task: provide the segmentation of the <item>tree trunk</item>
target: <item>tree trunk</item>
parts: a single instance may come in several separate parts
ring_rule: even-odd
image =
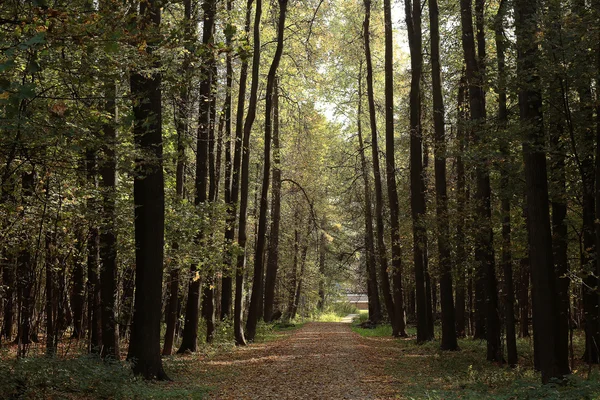
[[[127,359],[133,362],[133,372],[147,379],[168,379],[163,369],[160,351],[161,293],[162,289],[164,245],[164,179],[163,174],[161,76],[158,71],[149,76],[135,71],[130,76],[132,97],[136,100],[133,107],[134,123],[134,137],[136,148],[144,155],[136,160],[136,174],[134,182],[136,264],[135,283],[135,299],[130,342]],[[140,3],[140,24],[141,32],[148,30],[159,30],[161,14],[160,3],[154,0]],[[159,39],[147,33],[147,52],[152,53]],[[159,67],[155,61],[154,68]]]
[[[559,365],[569,365],[569,351],[570,299],[569,291],[570,279],[568,275],[568,239],[566,177],[565,165],[566,153],[563,142],[565,119],[564,112],[553,111],[548,113],[550,149],[549,193],[551,201],[552,215],[552,239],[554,264],[556,273],[557,293],[559,300],[559,330],[556,337],[557,343],[557,355],[559,359]],[[560,52],[558,46],[562,31],[560,20],[564,14],[561,5],[558,1],[549,1],[548,6],[549,23],[546,44],[553,61],[558,65]],[[549,102],[559,110],[562,109],[563,100],[562,96],[563,80],[559,70],[551,75],[548,90]],[[570,372],[565,370],[565,374]]]
[[[393,31],[390,0],[384,0],[385,40],[385,104],[386,148],[386,179],[390,209],[390,219],[392,255],[392,272],[394,311],[393,337],[407,337],[405,330],[406,322],[402,281],[403,270],[402,261],[402,252],[400,240],[399,207],[395,171],[394,137],[393,70]]]
[[[102,224],[100,238],[99,253],[102,267],[100,274],[101,283],[100,294],[101,298],[102,344],[101,356],[119,359],[119,338],[117,325],[115,317],[115,303],[117,292],[117,274],[118,270],[117,261],[116,207],[116,170],[117,166],[116,147],[117,143],[116,130],[116,86],[113,78],[108,78],[105,84],[105,111],[111,118],[112,123],[107,123],[103,128],[103,158],[100,163],[99,171],[101,178],[100,182],[102,194]]]
[[[358,108],[357,129],[361,162],[361,167],[364,185],[365,209],[365,235],[366,259],[366,271],[369,302],[369,319],[373,324],[378,324],[382,318],[377,279],[374,240],[373,220],[371,198],[372,200],[369,176],[370,174],[365,154],[365,149],[362,132],[362,99],[363,95],[362,82],[362,61],[359,75],[358,90]]]
[[[466,190],[465,167],[463,158],[465,150],[465,124],[467,123],[466,102],[466,84],[464,76],[461,76],[458,93],[458,110],[457,133],[456,140],[458,147],[458,152],[456,160],[456,173],[457,177],[456,188],[456,211],[457,215],[456,232],[456,270],[458,278],[456,288],[456,326],[457,336],[462,338],[466,336],[467,317],[466,312],[466,295],[467,283],[466,278],[467,262],[466,264],[467,256],[465,245],[465,234],[463,221],[467,220],[466,209]]]
[[[197,199],[201,203],[208,201],[215,203],[217,196],[218,180],[216,173],[214,146],[215,138],[214,132],[215,126],[214,122],[216,115],[216,98],[213,92],[217,77],[216,68],[216,61],[212,49],[216,10],[216,0],[204,0],[203,5],[204,16],[202,41],[206,50],[204,74],[200,86],[200,124],[199,141],[205,141],[204,145],[199,142],[197,155],[201,164],[199,169],[201,182],[197,187],[200,191]],[[209,343],[213,341],[215,326],[215,307],[214,303],[215,291],[215,271],[209,266],[202,293],[202,315],[206,323],[206,342]],[[206,188],[208,184],[208,197],[206,197]],[[201,232],[202,237],[208,233]]]
[[[375,103],[374,98],[373,73],[370,43],[370,30],[371,0],[364,0],[365,10],[365,17],[363,27],[363,32],[365,48],[365,54],[367,74],[367,89],[371,135],[371,145],[373,164],[375,199],[376,228],[377,260],[379,267],[382,297],[383,297],[388,317],[393,326],[396,324],[394,299],[393,299],[389,281],[387,253],[384,238],[383,201],[382,181],[381,177],[377,128]],[[394,327],[393,330],[398,331],[399,327]]]
[[[278,0],[280,9],[278,25],[277,46],[276,51],[267,76],[265,120],[264,158],[263,165],[263,178],[260,202],[260,212],[258,220],[258,228],[257,241],[254,260],[254,276],[251,299],[246,327],[248,340],[254,340],[258,319],[262,312],[260,305],[263,293],[262,281],[267,222],[268,194],[270,180],[271,158],[271,140],[273,101],[273,96],[277,70],[280,62],[283,51],[285,23],[288,0]]]
[[[422,67],[421,5],[419,1],[405,0],[405,11],[411,57],[410,121],[410,173],[411,195],[411,207],[413,226],[413,252],[417,307],[417,342],[421,343],[433,339],[428,328],[427,307],[427,296],[425,284],[426,276],[424,254],[425,227],[423,219],[425,211],[424,183],[422,157],[421,103],[420,86]]]
[[[475,209],[479,228],[475,235],[475,258],[479,279],[478,294],[485,294],[485,325],[487,344],[487,359],[491,361],[502,361],[502,356],[500,334],[500,324],[498,312],[497,287],[493,246],[493,234],[491,218],[491,186],[487,159],[484,155],[480,155],[477,160],[476,169],[476,182],[477,188],[474,199],[476,205]],[[471,119],[474,123],[474,136],[475,144],[480,147],[484,138],[483,126],[486,117],[484,92],[482,86],[483,62],[485,45],[483,37],[483,28],[478,25],[479,64],[477,59],[473,34],[472,10],[470,0],[461,0],[461,16],[462,38],[470,100]],[[476,3],[478,15],[482,12],[479,0]]]
[[[245,345],[246,341],[242,327],[243,301],[243,289],[244,273],[246,261],[247,223],[247,212],[249,189],[249,176],[250,136],[252,128],[256,115],[258,86],[259,82],[260,56],[260,24],[262,12],[262,0],[256,0],[256,6],[253,33],[253,38],[252,79],[250,93],[248,112],[243,128],[243,135],[241,149],[242,153],[241,166],[240,197],[239,225],[238,238],[238,246],[243,253],[237,256],[236,277],[236,288],[234,310],[234,334],[237,345]],[[239,107],[243,103],[241,91],[238,103],[238,113],[244,112]],[[249,21],[249,17],[251,1],[248,1],[247,22]],[[238,122],[241,122],[241,118],[238,114]]]
[[[279,242],[280,230],[281,208],[281,163],[279,133],[279,104],[278,81],[275,77],[273,97],[273,162],[272,177],[273,181],[272,186],[271,219],[271,226],[269,238],[268,258],[265,282],[264,313],[263,317],[265,322],[270,322],[273,314],[273,310],[275,293],[275,287],[277,276],[279,260]]]
[[[87,207],[90,214],[88,217],[90,221],[87,244],[88,302],[88,318],[89,352],[94,353],[99,353],[102,345],[101,331],[102,333],[101,314],[101,292],[99,270],[100,265],[99,244],[99,230],[96,223],[98,212],[97,202],[93,197],[87,200]],[[94,193],[98,190],[97,162],[95,150],[89,148],[86,152],[86,170],[88,185]]]
[[[510,169],[513,163],[510,153],[510,142],[505,138],[501,143],[501,154],[504,158],[500,167],[501,185],[500,191],[502,226],[502,241],[501,262],[504,274],[504,311],[506,330],[507,361],[510,366],[516,366],[518,361],[514,312],[514,293],[511,242],[511,198],[513,193],[510,188]],[[505,135],[508,122],[506,82],[505,48],[504,31],[504,19],[506,11],[506,0],[501,0],[495,20],[495,38],[497,54],[498,78],[498,120],[499,128],[503,130],[502,134]]]
[[[236,204],[238,195],[239,179],[235,181],[235,190],[233,186],[233,174],[239,177],[239,160],[241,137],[232,138],[232,123],[231,125],[233,74],[232,54],[230,50],[226,55],[226,89],[223,116],[225,123],[225,160],[224,199],[227,209],[225,236],[225,243],[226,249],[224,255],[223,275],[221,283],[221,310],[220,317],[222,321],[231,316],[232,308],[233,275],[235,274],[232,267],[232,255],[230,247],[233,243],[235,232]],[[225,29],[226,48],[231,48],[233,32],[226,24]],[[226,0],[228,24],[231,24],[233,0]],[[245,95],[247,74],[247,63],[245,59],[241,62],[246,65],[242,67],[245,71],[244,82],[244,88],[240,87],[240,92]],[[232,140],[235,147],[234,154],[238,155],[237,164],[232,163]],[[242,122],[236,125],[236,132],[241,134]],[[247,17],[246,30],[247,35],[249,17]],[[232,199],[234,191],[236,199]],[[242,110],[239,115],[243,116]]]
[[[446,152],[444,114],[445,116],[442,88],[440,57],[439,12],[437,0],[429,0],[429,5],[431,40],[431,54],[434,122],[435,130],[435,165],[436,211],[438,230],[438,243],[440,274],[440,289],[442,320],[442,329],[441,350],[458,350],[455,322],[455,313],[453,295],[452,268],[448,212],[447,184],[446,179]]]
[[[515,5],[515,23],[518,53],[517,71],[520,78],[519,96],[520,116],[522,125],[527,128],[526,135],[523,139],[523,148],[527,189],[528,220],[531,268],[533,288],[532,293],[533,303],[534,344],[537,348],[536,355],[539,359],[539,366],[542,373],[542,382],[547,383],[553,378],[558,378],[562,376],[556,353],[556,334],[558,330],[556,288],[555,276],[552,255],[548,250],[553,248],[550,228],[548,190],[542,112],[542,101],[536,64],[537,60],[538,45],[536,41],[537,25],[534,18],[537,12],[537,4],[524,0],[516,0]]]

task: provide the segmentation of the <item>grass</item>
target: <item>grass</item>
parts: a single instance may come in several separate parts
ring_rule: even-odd
[[[173,382],[149,382],[134,376],[129,363],[122,361],[105,362],[96,356],[85,354],[84,341],[80,342],[66,340],[61,344],[58,357],[48,358],[43,355],[43,344],[37,345],[27,358],[17,359],[14,347],[4,346],[0,350],[0,398],[5,399],[141,399],[204,399],[211,390],[204,382],[212,375],[211,381],[219,381],[228,378],[216,376],[216,372],[201,366],[201,361],[235,350],[232,331],[232,324],[228,321],[218,323],[213,343],[209,344],[200,342],[196,353],[189,355],[176,355],[163,357],[163,367]],[[273,324],[259,323],[255,340],[259,343],[275,340],[284,333],[303,327],[303,322],[281,322]],[[204,328],[202,323],[198,338],[204,338]],[[126,355],[126,345],[122,353]]]
[[[551,399],[600,399],[600,373],[596,368],[589,375],[587,366],[578,360],[573,374],[560,384],[554,383],[544,386],[540,385],[540,374],[533,369],[533,357],[532,338],[518,339],[519,365],[516,369],[485,361],[486,345],[485,341],[466,339],[459,339],[460,352],[444,352],[439,349],[439,333],[436,329],[436,340],[418,346],[415,341],[416,331],[412,326],[407,329],[410,339],[397,339],[393,345],[400,352],[392,351],[399,356],[391,358],[386,362],[385,370],[401,388],[402,398],[417,399]],[[352,329],[363,337],[374,338],[391,336],[391,326],[382,324],[374,329],[364,329],[357,325],[368,317],[361,315],[354,324]],[[574,339],[574,354],[582,354],[584,345],[582,332],[576,332]]]

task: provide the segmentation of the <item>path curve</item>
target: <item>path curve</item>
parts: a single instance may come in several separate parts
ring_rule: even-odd
[[[215,383],[215,390],[209,395],[210,399],[358,399],[362,400],[391,398],[390,387],[390,379],[384,373],[386,362],[394,352],[389,343],[382,347],[380,342],[362,338],[351,330],[350,323],[309,323],[277,341],[240,348],[232,353],[206,361],[207,370],[217,372],[222,381]]]

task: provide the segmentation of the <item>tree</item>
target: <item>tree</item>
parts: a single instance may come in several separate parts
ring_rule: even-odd
[[[263,317],[265,322],[270,322],[273,314],[274,300],[279,258],[279,244],[281,213],[281,153],[279,125],[279,100],[278,81],[276,76],[273,91],[273,157],[272,180],[271,219],[271,225],[268,250],[268,259],[265,280],[264,311]]]
[[[431,332],[428,328],[426,305],[427,299],[425,288],[425,231],[423,218],[425,213],[425,188],[423,174],[421,115],[421,98],[420,87],[422,68],[422,43],[421,20],[421,7],[420,2],[405,1],[405,12],[411,56],[410,122],[410,171],[411,193],[411,206],[413,222],[413,251],[417,309],[417,342],[421,343],[433,339]]]
[[[555,295],[556,285],[553,267],[552,253],[547,250],[552,248],[552,240],[550,227],[546,159],[544,148],[544,136],[541,95],[539,78],[536,72],[537,49],[538,45],[536,39],[537,24],[534,17],[537,12],[537,3],[518,0],[515,3],[517,45],[518,53],[517,66],[519,77],[519,105],[522,128],[526,128],[523,138],[523,152],[527,189],[528,221],[532,283],[534,338],[534,345],[538,347],[539,367],[542,373],[542,382],[547,383],[553,378],[561,378],[564,366],[559,365],[557,355],[557,344],[556,339],[558,302]]]
[[[273,96],[275,88],[277,71],[283,51],[286,14],[288,4],[288,0],[278,0],[279,6],[279,18],[277,28],[277,48],[267,76],[267,81],[265,115],[264,161],[263,164],[263,180],[260,201],[260,212],[258,222],[257,244],[256,245],[254,261],[254,275],[251,299],[246,327],[246,335],[248,340],[253,341],[256,333],[256,325],[261,312],[260,304],[263,294],[262,280],[263,274],[264,249],[266,237],[267,214],[268,202],[268,193],[270,181],[271,157],[271,148],[273,101]]]
[[[486,157],[484,153],[477,159],[476,170],[476,192],[474,197],[476,217],[480,227],[475,236],[475,256],[479,278],[484,286],[484,290],[477,293],[485,295],[485,321],[487,344],[487,358],[491,361],[502,361],[500,334],[500,324],[497,303],[497,296],[493,241],[493,234],[491,218],[491,188],[489,170]],[[462,40],[466,69],[466,75],[469,88],[469,92],[471,119],[474,125],[473,132],[475,146],[481,146],[484,139],[483,125],[486,117],[481,65],[477,60],[474,41],[471,2],[467,0],[461,0],[461,14]],[[484,48],[481,37],[478,41],[480,48]],[[482,30],[478,28],[478,35],[483,35]]]
[[[161,76],[159,72],[154,72],[148,76],[139,71],[130,72],[131,92],[135,100],[133,109],[135,144],[141,155],[136,159],[136,174],[134,182],[136,262],[135,279],[135,303],[131,333],[131,337],[127,359],[133,361],[133,372],[149,379],[169,379],[163,370],[160,352],[160,327],[162,280],[164,245],[164,181],[162,165],[162,121]],[[139,13],[139,26],[146,37],[148,56],[152,58],[161,19],[160,3],[154,0],[150,0],[146,3],[141,3]],[[153,66],[158,66],[155,60]]]
[[[379,266],[381,285],[381,289],[387,313],[395,331],[399,332],[400,328],[396,326],[398,321],[395,317],[395,306],[389,281],[387,253],[384,238],[383,203],[383,196],[381,172],[380,168],[378,139],[376,115],[373,81],[373,72],[370,42],[370,30],[371,0],[364,0],[365,12],[363,27],[364,45],[365,51],[366,67],[367,91],[369,110],[369,118],[371,134],[371,146],[374,178],[375,198],[377,261]]]
[[[441,349],[446,350],[458,350],[455,325],[455,313],[453,296],[452,273],[450,240],[448,216],[446,170],[446,153],[444,117],[445,113],[442,91],[439,34],[439,12],[437,0],[429,0],[430,27],[431,33],[431,55],[434,117],[435,133],[435,164],[436,210],[438,229],[438,245],[440,268],[440,288],[442,319],[442,334]]]

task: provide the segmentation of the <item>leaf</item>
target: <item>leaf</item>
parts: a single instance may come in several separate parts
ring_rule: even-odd
[[[4,72],[9,70],[15,66],[15,63],[13,59],[9,59],[3,63],[0,63],[0,72]]]

